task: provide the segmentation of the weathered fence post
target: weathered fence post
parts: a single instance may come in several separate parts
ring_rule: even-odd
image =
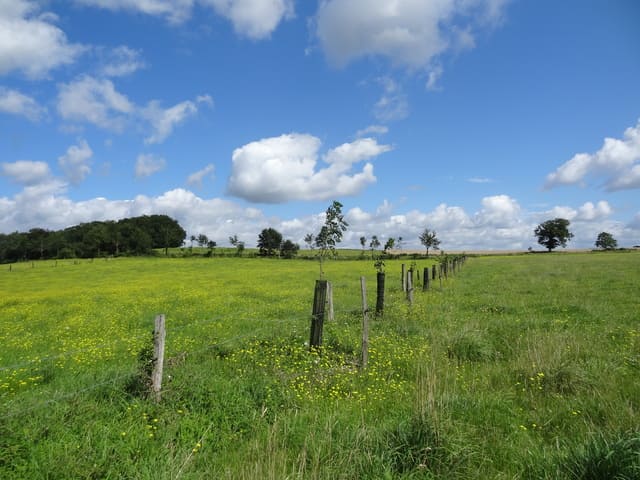
[[[165,328],[165,314],[160,314],[155,317],[154,340],[154,351],[152,377],[152,391],[156,402],[161,401],[161,390],[164,358],[165,340],[166,333]]]
[[[401,264],[401,269],[402,287],[402,291],[405,292],[407,291],[406,278],[406,266],[403,262],[403,264]]]
[[[368,328],[368,311],[366,291],[366,285],[365,278],[363,275],[360,279],[361,285],[362,307],[363,316],[362,333],[362,345],[361,368],[366,369],[368,361],[368,339],[369,335]]]
[[[436,264],[432,265],[432,280],[435,281],[436,279],[436,265],[434,265]]]
[[[423,271],[423,291],[427,291],[429,288],[429,268],[427,267],[425,267]]]
[[[385,272],[377,272],[377,286],[376,309],[376,315],[383,315],[384,305],[385,281]]]
[[[412,270],[410,270],[407,276],[407,298],[411,307],[413,304],[413,285]]]
[[[309,347],[310,345],[310,350],[314,348],[319,348],[322,344],[322,338],[327,292],[327,280],[316,280],[313,305],[311,329]]]
[[[333,321],[334,319],[334,311],[333,296],[333,292],[332,283],[328,281],[327,286],[327,298],[328,312],[328,316],[327,320],[329,321]]]

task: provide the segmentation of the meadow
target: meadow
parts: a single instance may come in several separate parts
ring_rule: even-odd
[[[335,320],[325,323],[323,350],[310,353],[308,346],[314,283],[320,274],[317,261],[249,258],[127,258],[31,262],[0,267],[0,479],[132,478],[149,479],[361,479],[640,478],[640,252],[570,254],[562,253],[469,258],[461,271],[423,293],[418,283],[412,307],[407,302],[400,283],[400,260],[386,261],[387,286],[384,316],[370,315],[369,367],[360,369],[361,313],[360,276],[366,276],[370,309],[375,305],[375,270],[372,259],[325,262],[325,277],[333,283]],[[156,403],[145,395],[141,374],[151,340],[154,316],[163,312],[167,319],[167,348],[162,402]],[[418,272],[436,260],[417,259]]]

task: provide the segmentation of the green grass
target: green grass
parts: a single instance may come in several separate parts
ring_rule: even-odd
[[[423,293],[419,284],[411,307],[400,290],[400,260],[387,260],[387,299],[383,318],[371,318],[369,368],[360,370],[360,275],[366,276],[370,308],[375,304],[375,270],[370,260],[325,263],[325,273],[334,285],[335,321],[325,324],[323,351],[311,353],[307,348],[314,283],[319,271],[317,262],[250,258],[147,258],[23,263],[0,269],[0,478],[147,478],[151,479],[260,478],[425,478],[540,478],[597,479],[640,478],[640,313],[637,292],[640,281],[640,253],[602,253],[533,255],[470,258],[460,273]],[[155,314],[167,315],[167,354],[163,400],[158,405],[139,391],[140,352],[148,347]],[[420,273],[431,261],[417,260]]]

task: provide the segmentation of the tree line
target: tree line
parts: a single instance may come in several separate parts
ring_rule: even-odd
[[[0,234],[0,262],[5,263],[29,260],[75,258],[91,258],[104,256],[137,255],[149,254],[154,249],[168,249],[182,246],[186,236],[186,232],[177,221],[166,215],[137,216],[116,221],[96,221],[77,225],[55,231],[35,227],[27,232],[16,232],[9,234]]]

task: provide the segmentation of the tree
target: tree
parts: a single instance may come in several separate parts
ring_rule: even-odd
[[[395,243],[395,239],[393,238],[389,238],[385,244],[383,250],[385,251],[383,252],[388,252],[390,250],[394,248]]]
[[[570,232],[568,228],[570,224],[569,220],[561,218],[554,218],[556,219],[546,221],[540,224],[535,228],[534,233],[538,240],[538,243],[546,247],[550,252],[559,246],[566,247],[567,241],[575,236]]]
[[[433,248],[435,250],[439,249],[440,241],[437,237],[436,231],[432,231],[426,228],[419,237],[421,243],[426,249],[426,254],[428,258],[429,252],[429,248]]]
[[[199,234],[196,239],[199,246],[202,247],[207,246],[209,240],[206,234]]]
[[[288,239],[281,243],[280,249],[280,253],[281,257],[289,259],[295,257],[300,249],[299,245],[295,243]]]
[[[596,247],[601,248],[605,250],[611,250],[617,248],[617,240],[613,236],[613,235],[607,232],[602,232],[598,234],[595,244]]]
[[[378,248],[380,247],[380,242],[376,235],[373,235],[370,242],[369,246],[371,251],[372,257],[373,259],[374,255],[374,251]]]
[[[366,245],[366,243],[367,240],[365,236],[361,236],[359,240],[362,248],[364,252],[364,250]]]
[[[342,241],[343,232],[347,230],[348,224],[344,219],[342,212],[343,205],[337,201],[333,201],[332,205],[327,208],[325,216],[325,222],[320,231],[316,236],[315,243],[319,250],[320,276],[324,276],[323,267],[323,259],[330,253],[336,255],[335,246]]]
[[[282,234],[276,230],[272,228],[268,228],[262,230],[258,237],[257,245],[259,249],[259,255],[264,256],[275,256],[279,250],[282,242]]]
[[[238,235],[234,235],[229,237],[229,240],[230,244],[236,248],[236,255],[238,256],[242,256],[242,252],[244,251],[245,247],[245,242],[239,240],[237,236]]]
[[[315,238],[313,234],[312,233],[308,233],[304,238],[304,241],[309,249],[313,249],[314,248],[314,244]]]

